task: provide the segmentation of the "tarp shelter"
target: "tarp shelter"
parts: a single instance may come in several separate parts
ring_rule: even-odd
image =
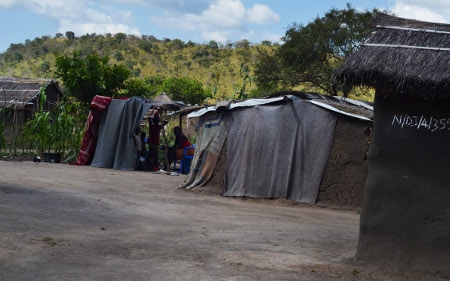
[[[91,104],[91,111],[88,118],[88,124],[78,158],[77,164],[84,165],[89,164],[94,167],[118,169],[119,170],[134,170],[135,166],[138,149],[132,135],[135,129],[139,127],[147,111],[152,108],[169,108],[177,110],[181,107],[172,101],[168,103],[155,101],[138,97],[134,97],[127,99],[112,99],[107,97],[95,96]]]
[[[311,94],[309,99],[301,99],[294,96],[283,96],[266,99],[253,99],[229,104],[222,107],[209,107],[190,113],[187,118],[198,117],[197,146],[189,176],[183,187],[190,189],[207,184],[214,177],[219,177],[218,183],[223,186],[222,195],[227,196],[241,196],[257,198],[288,198],[298,202],[315,203],[325,168],[328,162],[338,116],[343,115],[351,119],[355,118],[365,123],[372,123],[370,118],[339,109],[329,104],[342,102],[336,98],[326,98],[320,95]],[[218,162],[226,162],[222,172],[217,173]]]
[[[121,170],[134,170],[136,161],[137,147],[132,135],[136,128],[140,126],[141,121],[146,113],[153,105],[140,98],[131,98],[126,100],[112,100],[100,123],[98,139],[94,157],[90,166],[104,168],[111,168]]]
[[[371,23],[374,33],[358,51],[336,70],[335,77],[340,82],[352,85],[367,85],[376,89],[374,108],[374,137],[369,153],[369,174],[366,185],[361,215],[360,234],[356,258],[374,263],[381,263],[415,269],[450,277],[450,163],[449,159],[450,149],[450,25],[413,20],[378,14]]]

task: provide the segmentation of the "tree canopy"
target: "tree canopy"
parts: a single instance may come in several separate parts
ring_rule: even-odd
[[[171,77],[164,80],[162,84],[161,89],[173,100],[182,101],[189,104],[203,104],[205,99],[211,94],[204,90],[202,84],[197,80],[185,77],[179,78]]]
[[[356,52],[361,45],[371,34],[368,24],[377,10],[360,12],[355,9],[348,3],[347,8],[342,10],[330,9],[323,17],[319,17],[306,25],[295,23],[288,28],[283,38],[284,44],[280,46],[274,54],[260,53],[261,59],[255,71],[257,76],[258,86],[274,84],[279,85],[283,83],[293,87],[303,84],[309,85],[330,94],[336,95],[336,88],[330,81],[333,70],[340,65],[352,54]],[[279,71],[277,75],[269,74],[274,68]]]
[[[257,84],[260,91],[265,93],[268,95],[280,89],[280,88],[284,88],[282,84],[284,80],[283,77],[283,73],[281,64],[273,49],[259,48],[256,56],[257,60],[255,64],[254,76]]]
[[[108,64],[109,58],[106,56],[101,56],[95,53],[85,56],[81,56],[79,52],[75,51],[70,55],[57,55],[56,62],[56,68],[55,75],[62,80],[66,92],[80,101],[80,102],[89,103],[95,95],[109,96],[113,97],[119,94],[119,91],[125,87],[125,81],[130,75],[131,71],[123,65],[112,65]]]

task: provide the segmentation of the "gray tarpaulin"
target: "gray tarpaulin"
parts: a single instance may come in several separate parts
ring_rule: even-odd
[[[316,199],[323,173],[327,163],[336,125],[337,113],[325,109],[303,100],[274,104],[235,108],[218,113],[210,111],[200,116],[197,134],[197,147],[189,176],[183,187],[190,189],[204,185],[211,176],[213,172],[223,145],[226,139],[226,166],[226,173],[224,185],[224,196],[246,196],[256,198],[289,198],[295,201],[314,204]]]
[[[226,190],[223,196],[246,196],[256,198],[289,198],[295,201],[314,204],[316,199],[323,173],[327,163],[337,118],[336,114],[303,100],[279,105],[259,106],[242,109],[236,109],[226,114],[225,121],[228,136],[227,147]]]
[[[191,189],[204,184],[209,180],[214,171],[218,159],[227,135],[222,113],[210,112],[202,116],[199,122],[197,133],[197,142],[192,166],[191,167],[191,171],[183,187],[187,189]]]
[[[146,103],[143,99],[136,97],[125,100],[118,100],[114,99],[103,116],[100,125],[99,135],[94,157],[91,166],[105,168],[111,168],[121,170],[134,170],[137,156],[137,147],[131,133],[137,128],[144,117],[145,113],[151,108],[152,104]]]

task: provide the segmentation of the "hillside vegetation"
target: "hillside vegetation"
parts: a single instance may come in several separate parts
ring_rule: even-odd
[[[82,83],[89,76],[94,77],[80,92],[92,92],[91,82],[97,86],[99,92],[106,88],[108,81],[104,82],[96,78],[100,76],[117,86],[111,88],[112,95],[142,95],[147,92],[150,98],[161,91],[166,91],[170,97],[181,97],[194,103],[207,100],[240,99],[259,96],[267,96],[277,91],[299,90],[304,91],[312,91],[330,95],[342,95],[357,99],[369,101],[373,100],[374,90],[363,86],[338,85],[332,78],[334,70],[359,49],[372,33],[369,23],[378,10],[366,11],[358,11],[348,3],[346,8],[341,10],[331,9],[323,17],[318,16],[306,25],[295,23],[287,29],[280,45],[267,41],[255,44],[245,40],[223,44],[213,41],[201,44],[174,39],[158,39],[153,36],[143,36],[139,37],[122,33],[101,35],[89,34],[78,37],[71,31],[67,31],[65,35],[59,33],[54,36],[45,36],[23,43],[11,44],[7,51],[0,55],[0,75],[5,76],[44,78],[55,78],[62,77],[65,84],[74,86]],[[123,77],[126,81],[118,79],[106,69],[104,57],[106,62],[113,65],[118,78]],[[93,63],[84,63],[85,58]],[[97,76],[92,75],[97,70]]]
[[[202,44],[167,38],[161,40],[151,36],[137,36],[120,33],[114,35],[108,34],[104,35],[88,34],[78,37],[72,32],[66,32],[65,36],[59,33],[54,36],[44,36],[20,43],[12,43],[6,52],[0,54],[0,76],[17,77],[44,78],[55,79],[55,60],[57,55],[69,55],[75,51],[83,55],[96,54],[109,57],[109,64],[122,64],[131,70],[131,78],[141,78],[159,76],[166,77],[188,77],[199,81],[205,89],[210,91],[213,97],[219,99],[226,99],[233,98],[234,94],[242,89],[244,83],[246,83],[246,91],[254,96],[267,94],[258,92],[255,82],[250,83],[253,74],[258,52],[262,51],[271,52],[280,46],[267,41],[257,44],[252,44],[246,40],[235,42],[229,42],[224,45],[214,41]],[[248,68],[248,76],[246,79],[241,67],[243,64]]]

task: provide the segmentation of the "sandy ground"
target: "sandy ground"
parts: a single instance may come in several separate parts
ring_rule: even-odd
[[[359,216],[356,211],[297,205],[290,206],[273,200],[249,200],[226,198],[203,191],[190,191],[175,189],[187,176],[172,176],[147,172],[132,172],[62,164],[0,161],[0,280],[439,280],[420,273],[388,268],[373,267],[353,260],[358,238]]]

